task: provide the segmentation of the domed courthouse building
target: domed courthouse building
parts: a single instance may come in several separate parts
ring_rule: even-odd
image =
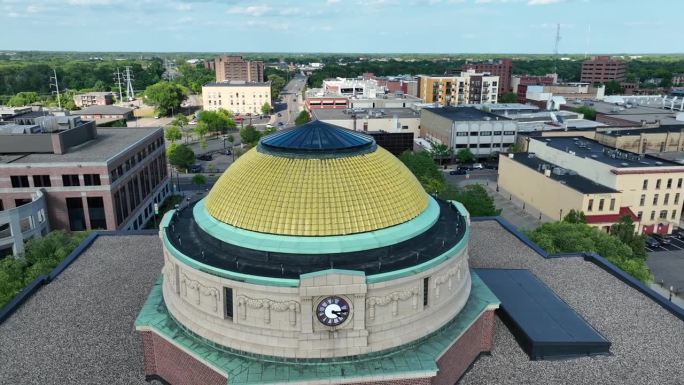
[[[316,121],[267,136],[226,170],[205,198],[185,208],[167,213],[160,227],[165,265],[137,320],[136,327],[143,335],[146,377],[175,384],[454,384],[480,354],[491,349],[493,319],[500,302],[468,267],[469,214],[459,202],[443,202],[427,194],[412,173],[394,156],[376,144],[371,137]]]

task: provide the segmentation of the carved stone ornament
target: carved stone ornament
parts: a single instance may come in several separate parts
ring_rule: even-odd
[[[264,309],[264,323],[269,324],[271,320],[271,311],[282,312],[289,311],[289,321],[291,326],[296,326],[296,316],[299,311],[300,313],[300,304],[295,301],[275,301],[268,299],[254,299],[243,295],[237,296],[238,312],[242,320],[246,320],[247,310],[248,308],[253,309]]]

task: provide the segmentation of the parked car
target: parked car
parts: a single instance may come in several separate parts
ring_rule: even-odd
[[[668,245],[672,243],[671,239],[669,237],[665,236],[662,236],[658,238],[659,243],[663,245]]]
[[[651,248],[655,248],[660,247],[660,243],[655,239],[651,237],[647,237],[645,241],[647,247]]]
[[[189,169],[190,173],[198,173],[202,172],[202,165],[200,164],[195,164],[189,167],[191,168]]]
[[[468,172],[468,170],[463,168],[458,168],[458,169],[450,171],[449,174],[452,175],[466,175]]]
[[[675,231],[674,230],[673,235],[679,239],[684,239],[684,229],[679,229]]]
[[[278,126],[282,126],[285,124],[282,122],[278,122]]]
[[[282,117],[282,114],[280,113],[277,114],[278,117]]]
[[[212,154],[208,153],[204,154],[202,154],[197,156],[196,159],[204,161],[211,161],[213,158]]]
[[[484,169],[484,167],[482,163],[474,163],[470,166],[473,170],[478,169]]]
[[[224,155],[231,155],[232,153],[233,152],[229,149],[226,149],[224,153],[226,154]]]

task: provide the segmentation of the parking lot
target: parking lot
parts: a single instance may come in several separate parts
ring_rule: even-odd
[[[649,247],[647,244],[646,250],[647,252],[664,251],[677,251],[684,250],[684,240],[678,238],[674,236],[667,236],[663,237],[653,235],[655,236],[651,236],[661,244],[657,247]],[[664,238],[670,242],[669,244],[664,242]],[[682,258],[684,261],[684,251],[682,254]]]

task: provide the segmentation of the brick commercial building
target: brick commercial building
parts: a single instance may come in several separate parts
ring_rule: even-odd
[[[581,82],[586,82],[594,84],[601,83],[605,83],[610,81],[614,81],[621,83],[625,81],[626,64],[624,61],[611,59],[611,56],[597,56],[582,63]]]
[[[492,103],[498,103],[499,83],[499,77],[481,73],[469,72],[463,72],[456,76],[428,76],[422,75],[418,77],[418,97],[422,99],[427,103],[436,103],[442,106],[453,106],[469,104]]]
[[[216,77],[216,82],[220,82],[232,80],[251,82],[264,82],[264,63],[261,61],[248,61],[243,59],[242,56],[223,56],[215,58],[213,61],[205,61],[205,67],[215,71]]]
[[[41,131],[23,131],[19,134],[0,132],[0,209],[10,210],[31,202],[35,197],[37,191],[42,189],[46,198],[48,220],[51,229],[82,230],[99,229],[112,230],[141,228],[152,216],[154,203],[161,203],[170,192],[162,128],[96,129],[93,122],[83,122],[76,116],[56,117],[50,116],[41,121]]]
[[[87,107],[95,105],[109,105],[113,104],[114,98],[113,94],[110,92],[90,92],[86,93],[74,95],[73,99],[76,106],[80,108]]]
[[[71,114],[80,116],[83,120],[130,120],[134,118],[133,109],[125,107],[110,105],[92,105],[80,110],[72,111]]]
[[[499,85],[498,92],[500,95],[505,93],[512,92],[511,84],[512,66],[512,59],[508,58],[503,59],[478,62],[469,62],[463,65],[461,71],[473,71],[477,73],[487,73],[491,75],[499,77]]]

